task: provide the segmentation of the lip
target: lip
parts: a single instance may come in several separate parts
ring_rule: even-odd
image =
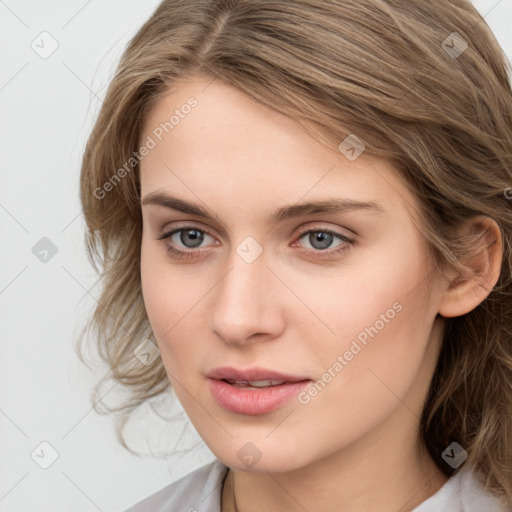
[[[257,367],[241,370],[231,367],[219,367],[209,371],[206,375],[208,378],[220,380],[227,379],[242,381],[244,380],[248,381],[263,380],[281,380],[287,382],[296,382],[306,380],[312,380],[306,376],[297,376],[286,374],[272,370]]]
[[[250,415],[259,415],[268,413],[283,405],[303,390],[311,381],[309,377],[291,375],[271,370],[260,368],[253,368],[241,370],[230,367],[220,367],[207,372],[209,387],[213,397],[218,404],[229,412]],[[259,389],[247,389],[235,386],[222,380],[225,379],[241,381],[274,380],[284,381],[282,384]]]

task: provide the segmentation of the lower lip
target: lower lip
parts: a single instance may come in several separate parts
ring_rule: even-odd
[[[217,403],[225,409],[231,412],[250,415],[260,415],[273,411],[297,395],[308,386],[311,381],[289,382],[281,385],[268,387],[259,389],[250,389],[233,386],[221,380],[213,379],[208,379],[211,392]]]

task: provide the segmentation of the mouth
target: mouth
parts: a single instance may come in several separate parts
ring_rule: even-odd
[[[238,370],[231,367],[225,367],[213,370],[207,373],[210,391],[214,399],[221,407],[230,412],[249,415],[261,415],[275,410],[282,406],[306,387],[313,380],[308,377],[289,375],[271,370],[256,368],[245,370]]]
[[[306,376],[298,376],[284,373],[268,369],[256,367],[243,370],[230,367],[218,367],[208,372],[206,376],[213,379],[229,381],[231,383],[251,383],[256,386],[267,386],[278,385],[285,382],[297,382],[305,380],[312,380]]]
[[[237,388],[252,389],[256,390],[264,388],[279,386],[287,382],[283,380],[255,380],[249,381],[230,379],[221,379],[222,381],[227,383]]]

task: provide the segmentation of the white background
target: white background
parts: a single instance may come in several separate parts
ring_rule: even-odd
[[[78,333],[95,302],[98,290],[94,287],[95,275],[87,260],[83,243],[84,224],[78,197],[79,166],[84,146],[108,83],[126,43],[157,6],[158,0],[92,0],[44,1],[0,0],[0,40],[2,44],[0,84],[0,226],[2,238],[0,256],[0,454],[0,512],[120,511],[213,458],[207,447],[190,448],[200,440],[192,427],[181,416],[174,423],[158,420],[134,422],[131,440],[146,453],[175,446],[182,433],[185,440],[177,445],[182,452],[178,458],[136,457],[120,446],[115,438],[113,420],[91,411],[90,390],[101,374],[91,372],[78,361],[73,348]],[[510,59],[512,55],[512,0],[481,0],[474,2],[495,33]],[[56,51],[45,60],[32,49],[31,43],[45,30],[59,43]],[[42,237],[50,238],[58,252],[44,264],[31,251]],[[30,456],[42,463],[51,461],[53,449],[59,456],[47,470],[40,467]],[[52,448],[39,444],[46,440]]]

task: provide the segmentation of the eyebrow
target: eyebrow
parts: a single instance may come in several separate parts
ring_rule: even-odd
[[[288,219],[313,214],[336,213],[348,212],[360,210],[381,214],[386,211],[378,204],[372,201],[356,201],[351,199],[341,198],[330,198],[332,199],[294,204],[276,209],[269,217],[270,223],[276,223],[284,221]],[[146,195],[141,202],[142,206],[149,205],[153,205],[182,212],[211,220],[215,220],[213,216],[200,206],[172,196],[159,192],[153,192]]]

